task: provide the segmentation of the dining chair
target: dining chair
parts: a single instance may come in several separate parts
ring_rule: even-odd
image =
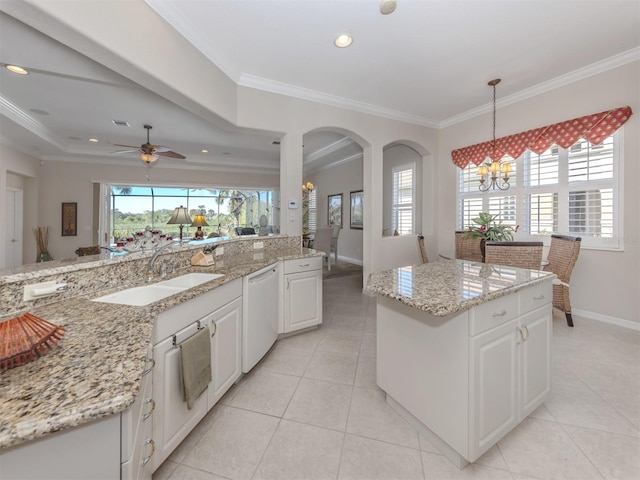
[[[548,265],[543,266],[543,270],[553,272],[558,277],[553,280],[553,298],[552,303],[554,307],[562,310],[565,314],[567,323],[569,327],[573,327],[570,298],[569,283],[571,275],[579,254],[582,238],[562,235],[552,235],[548,258]]]
[[[341,226],[339,225],[333,225],[331,228],[332,233],[331,238],[331,244],[330,251],[329,253],[333,252],[335,256],[334,258],[336,263],[337,263],[338,251],[338,238],[341,230]]]
[[[485,263],[516,267],[534,270],[541,270],[542,255],[543,249],[543,241],[528,242],[510,241],[503,242],[499,241],[487,241],[485,244]]]
[[[455,231],[455,258],[460,259],[479,262],[483,261],[482,251],[480,245],[482,238],[467,238],[464,231]]]
[[[316,229],[315,235],[313,241],[313,249],[319,251],[325,252],[328,265],[328,270],[331,271],[331,254],[330,256],[331,247],[332,227],[322,227]]]
[[[424,263],[428,263],[428,259],[426,250],[424,242],[424,236],[422,235],[418,235],[418,244],[423,264]]]

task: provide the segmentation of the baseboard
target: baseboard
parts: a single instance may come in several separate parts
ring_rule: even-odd
[[[619,318],[598,313],[574,308],[572,309],[572,313],[577,316],[592,320],[598,321],[638,331],[640,331],[640,323]]]
[[[339,255],[338,258],[338,260],[357,265],[363,266],[363,260],[361,259],[356,259]]]

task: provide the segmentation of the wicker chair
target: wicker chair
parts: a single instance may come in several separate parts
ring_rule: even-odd
[[[543,242],[519,242],[509,241],[505,242],[487,241],[485,244],[485,263],[509,266],[534,270],[541,270],[542,255],[543,249]]]
[[[423,264],[424,263],[428,263],[428,259],[426,250],[424,242],[424,236],[422,235],[418,235],[418,244]]]
[[[483,257],[480,245],[482,238],[465,238],[465,231],[455,231],[455,255],[456,259],[471,260],[469,261],[483,262]]]
[[[581,242],[581,238],[561,235],[552,235],[550,249],[547,259],[549,264],[544,266],[544,271],[550,271],[556,274],[557,279],[553,281],[553,306],[563,311],[565,314],[568,326],[573,327],[573,323],[571,311],[569,284],[570,277],[579,254]]]

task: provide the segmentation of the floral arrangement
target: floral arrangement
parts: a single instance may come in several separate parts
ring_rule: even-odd
[[[473,222],[479,226],[475,227],[469,227],[464,236],[467,238],[482,238],[488,241],[513,241],[513,236],[517,231],[519,227],[517,225],[515,229],[510,226],[496,222],[496,218],[500,215],[492,215],[482,211],[477,218],[472,219]]]

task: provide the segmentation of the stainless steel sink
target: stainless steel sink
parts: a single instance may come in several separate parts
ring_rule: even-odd
[[[134,306],[143,306],[155,302],[210,281],[225,276],[221,274],[194,273],[189,273],[170,280],[160,282],[155,284],[129,288],[118,292],[96,298],[91,300],[96,302],[118,304]]]

